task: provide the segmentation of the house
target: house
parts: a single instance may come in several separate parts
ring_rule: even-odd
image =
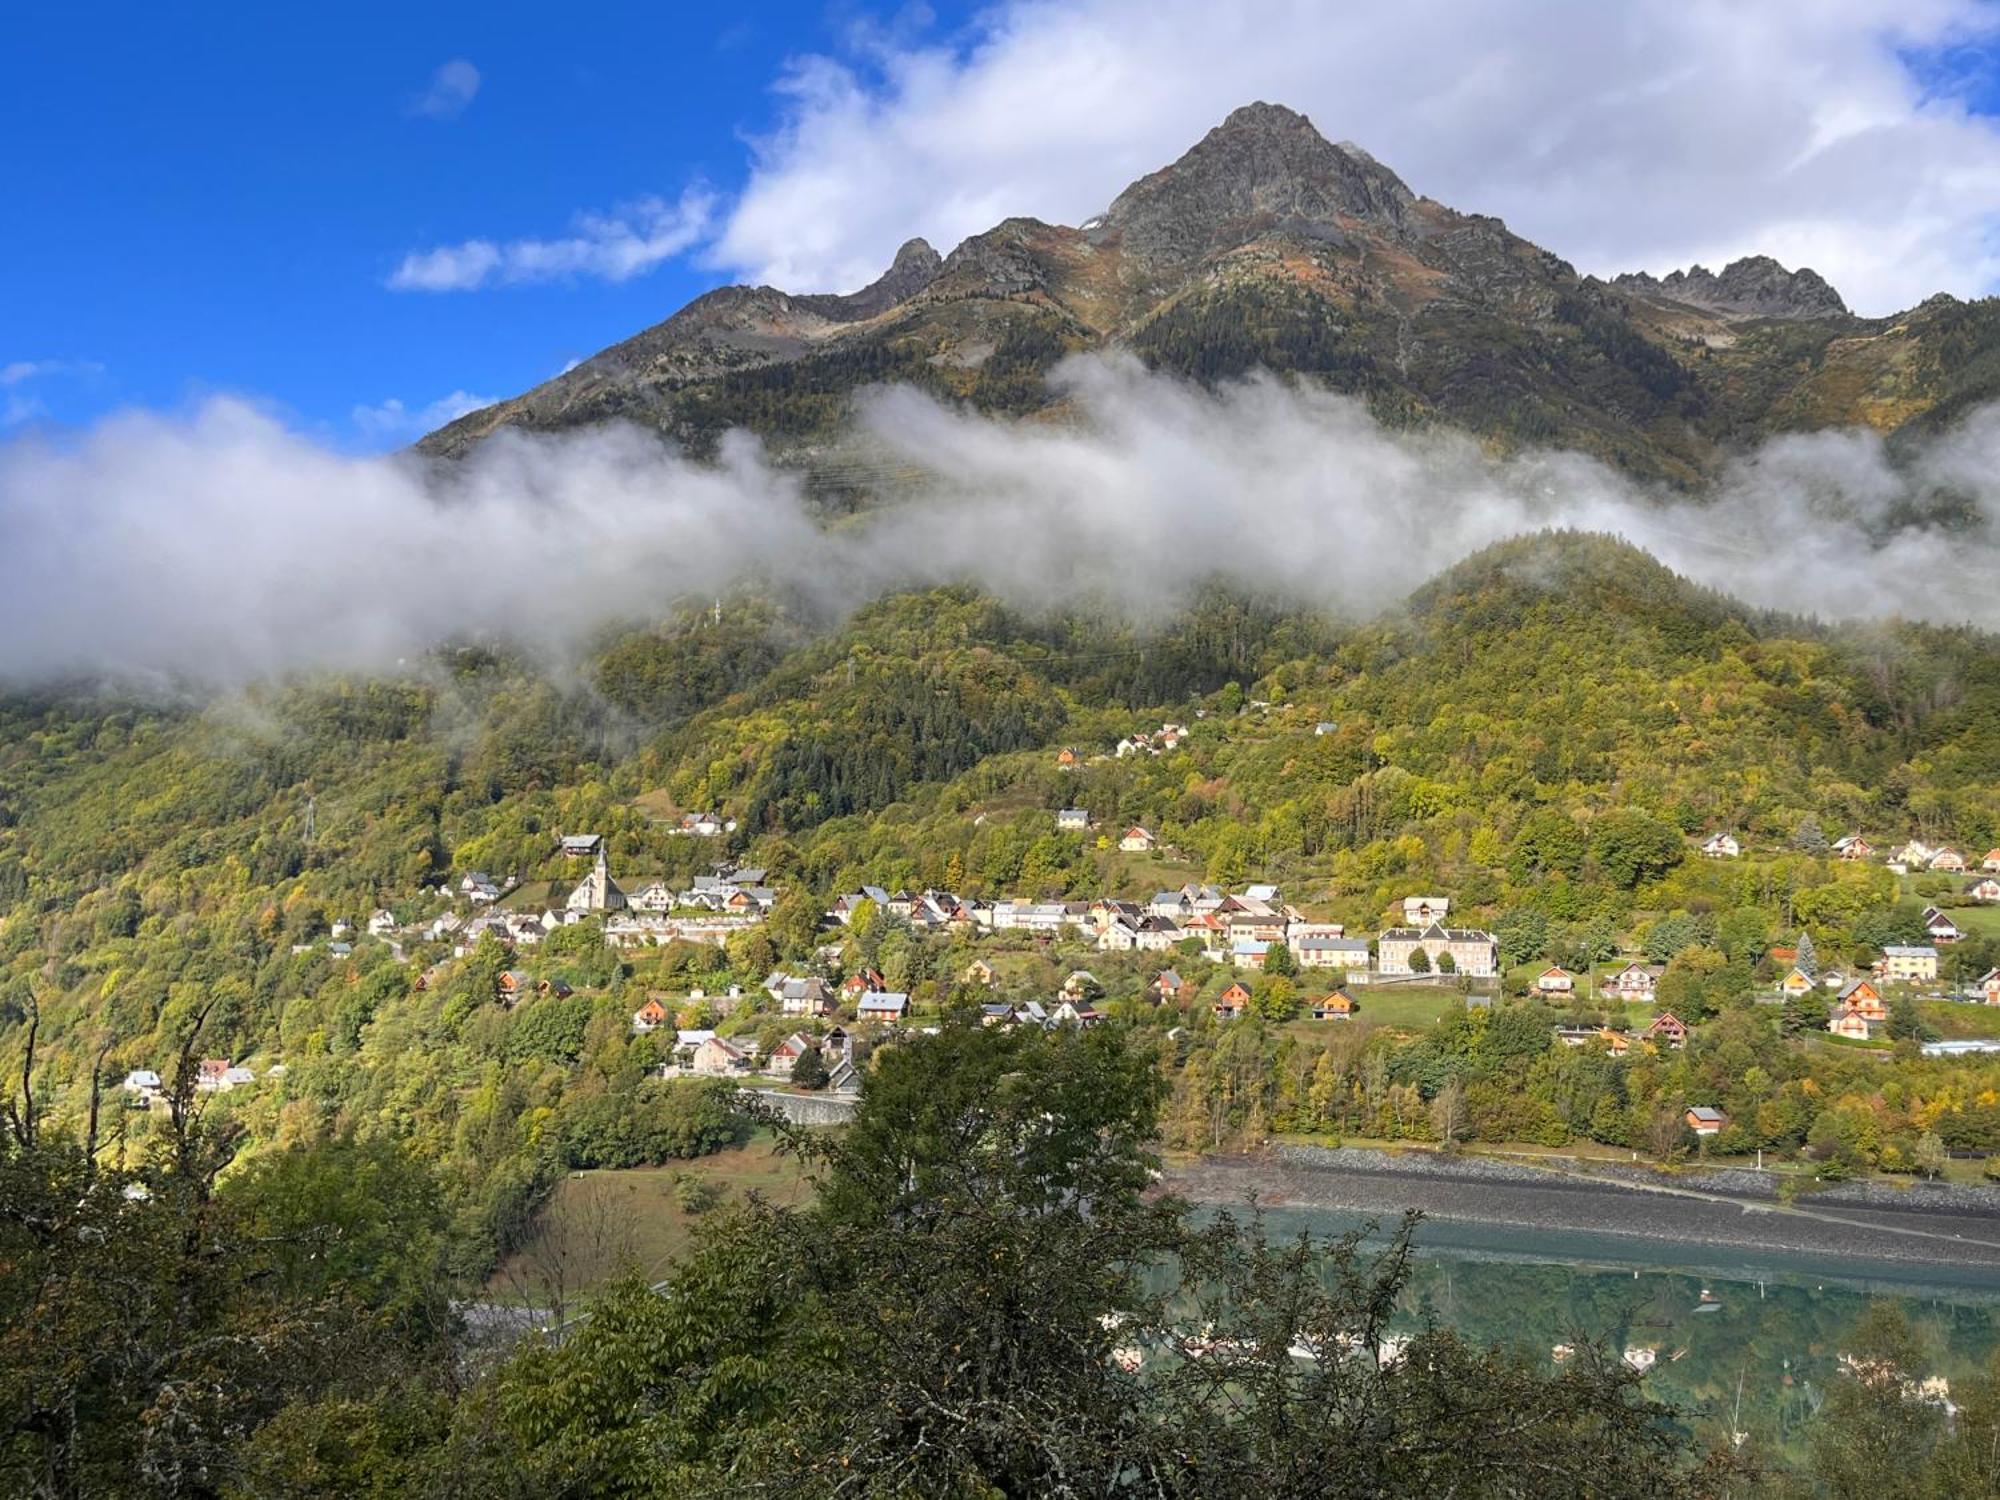
[[[1670,1012],[1661,1012],[1641,1035],[1643,1039],[1657,1042],[1677,1050],[1685,1046],[1689,1033],[1689,1027]]]
[[[1051,1015],[1050,1025],[1071,1025],[1084,1029],[1099,1025],[1105,1018],[1103,1013],[1087,1005],[1081,1006],[1070,1000],[1064,1000]]]
[[[1598,1036],[1606,1045],[1609,1054],[1615,1057],[1623,1056],[1629,1051],[1630,1039],[1626,1034],[1606,1027],[1599,1030]]]
[[[1857,834],[1849,834],[1834,842],[1832,846],[1833,851],[1840,859],[1848,861],[1860,861],[1872,858],[1874,851],[1866,839]]]
[[[225,1080],[230,1068],[229,1059],[202,1059],[198,1065],[196,1088],[199,1092],[210,1093],[226,1091],[229,1085]]]
[[[1871,1020],[1859,1011],[1851,1008],[1843,1007],[1835,1010],[1830,1017],[1827,1028],[1830,1034],[1852,1040],[1865,1041],[1871,1039],[1877,1029],[1884,1022]]]
[[[475,872],[466,876],[461,883],[461,892],[472,904],[487,904],[497,900],[501,893],[500,887],[483,874]]]
[[[1338,729],[1337,721],[1322,720],[1316,722],[1314,731],[1316,738],[1336,733]]]
[[[1250,1002],[1250,993],[1239,983],[1232,983],[1222,994],[1211,1009],[1218,1020],[1229,1021],[1239,1018]]]
[[[1685,1123],[1698,1137],[1707,1137],[1719,1134],[1729,1123],[1727,1116],[1720,1111],[1708,1106],[1692,1106],[1686,1110],[1684,1117]]]
[[[1090,817],[1086,810],[1075,808],[1065,808],[1058,811],[1056,820],[1059,831],[1072,832],[1086,832],[1090,825]]]
[[[866,993],[883,989],[886,981],[877,969],[869,968],[847,976],[840,985],[840,995],[843,1002],[851,1004],[856,1002]]]
[[[1922,917],[1928,937],[1936,944],[1950,944],[1958,941],[1962,935],[1959,928],[1942,910],[1934,906],[1925,909]]]
[[[504,1003],[512,1004],[533,991],[531,977],[523,970],[511,969],[502,972],[497,978],[496,985],[499,997]]]
[[[1660,969],[1634,961],[1606,978],[1601,985],[1602,993],[1608,998],[1614,998],[1627,1002],[1641,1002],[1651,999],[1656,990]]]
[[[1244,938],[1231,941],[1226,960],[1234,967],[1246,968],[1261,972],[1267,964],[1270,950],[1273,944],[1267,941]]]
[[[1884,958],[1878,966],[1885,979],[1910,983],[1935,981],[1938,976],[1938,953],[1935,947],[1927,945],[1892,945],[1884,947]]]
[[[367,923],[367,931],[371,936],[379,938],[387,937],[396,931],[398,924],[393,914],[385,909],[379,909],[370,914]]]
[[[1984,1002],[1989,1005],[2000,1005],[2000,966],[1987,971],[1977,982],[1977,989]]]
[[[1450,904],[1449,899],[1441,896],[1415,896],[1404,898],[1402,904],[1404,925],[1421,928],[1435,922],[1441,922],[1448,913]]]
[[[1357,1009],[1355,1001],[1343,991],[1337,991],[1315,1002],[1310,1010],[1314,1020],[1346,1020],[1351,1018]]]
[[[677,895],[665,882],[653,880],[634,893],[628,896],[627,903],[630,909],[654,915],[664,915],[672,911],[677,901]]]
[[[711,1032],[694,1047],[689,1064],[691,1071],[710,1076],[723,1076],[747,1070],[750,1065],[750,1054],[742,1047]]]
[[[1126,829],[1119,841],[1119,848],[1125,852],[1150,852],[1156,843],[1154,836],[1145,828],[1135,825]]]
[[[1535,981],[1535,988],[1538,993],[1546,995],[1568,995],[1573,994],[1575,987],[1574,977],[1565,969],[1559,966],[1554,966],[1542,972]]]
[[[1059,769],[1067,771],[1075,769],[1079,763],[1079,758],[1071,748],[1065,747],[1058,752],[1057,763]]]
[[[136,1069],[129,1071],[121,1086],[129,1097],[129,1103],[136,1108],[148,1108],[163,1091],[163,1085],[160,1075],[153,1069]]]
[[[1287,936],[1288,922],[1286,917],[1276,912],[1239,909],[1223,913],[1223,929],[1232,941],[1250,940],[1269,944],[1283,942]]]
[[[631,1026],[634,1034],[645,1034],[651,1032],[668,1023],[671,1014],[658,999],[649,999],[631,1015]]]
[[[1964,893],[1968,899],[1981,904],[2000,902],[2000,880],[1989,876],[1968,883]]]
[[[891,1023],[901,1021],[907,1017],[909,1006],[909,999],[907,993],[871,990],[862,994],[856,1006],[857,1016],[859,1020]]]
[[[1086,970],[1077,970],[1071,972],[1066,978],[1062,986],[1061,992],[1064,997],[1073,1000],[1103,993],[1103,985],[1093,974]]]
[[[1336,969],[1351,972],[1368,970],[1370,960],[1369,943],[1364,939],[1352,939],[1336,936],[1307,936],[1291,945],[1298,967]]]
[[[1738,857],[1741,851],[1738,841],[1729,832],[1718,832],[1710,837],[1701,847],[1701,852],[1707,857],[1717,859],[1733,859]]]
[[[726,822],[714,813],[690,813],[682,814],[674,831],[683,835],[707,838],[717,837],[728,831],[733,831],[735,826],[733,820]]]
[[[1981,860],[1981,870],[1990,873],[2000,873],[2000,848],[1988,850]]]
[[[227,1090],[254,1084],[257,1076],[251,1068],[239,1064],[230,1066],[224,1070],[222,1077],[222,1089]]]
[[[564,857],[572,859],[585,858],[595,858],[603,852],[603,838],[596,834],[562,835],[559,841],[560,851]]]
[[[1175,970],[1164,970],[1153,979],[1148,987],[1151,994],[1161,1003],[1177,1003],[1185,987],[1185,983]]]
[[[1847,983],[1837,994],[1836,1003],[1840,1009],[1852,1011],[1871,1023],[1885,1023],[1888,1015],[1887,1008],[1881,996],[1872,982],[1864,977]]]
[[[812,974],[798,978],[787,977],[778,988],[778,1010],[787,1016],[832,1016],[834,1012],[834,986]]]
[[[820,1052],[820,1044],[817,1040],[801,1032],[795,1032],[772,1048],[765,1061],[765,1072],[788,1074],[801,1056],[808,1052]]]
[[[995,972],[991,964],[982,958],[976,958],[962,971],[961,979],[963,983],[990,986],[994,983]]]
[[[1815,982],[1812,976],[1803,969],[1795,965],[1786,972],[1778,987],[1781,993],[1788,998],[1796,998],[1809,994],[1813,990]]]
[[[1904,865],[1911,868],[1925,867],[1935,851],[1920,840],[1912,840],[1890,852],[1890,862]]]
[[[1928,862],[1928,868],[1934,872],[1957,873],[1965,873],[1967,866],[1964,857],[1952,847],[1946,846],[1933,853]]]
[[[1379,935],[1376,945],[1378,971],[1385,975],[1407,975],[1417,972],[1412,963],[1413,954],[1422,949],[1432,972],[1441,969],[1440,957],[1449,953],[1455,973],[1483,978],[1497,973],[1498,942],[1490,932],[1468,929],[1452,929],[1433,923],[1423,928],[1387,929]]]
[[[1140,951],[1162,952],[1175,947],[1184,935],[1179,924],[1170,919],[1147,915],[1139,918],[1132,930],[1133,947]]]

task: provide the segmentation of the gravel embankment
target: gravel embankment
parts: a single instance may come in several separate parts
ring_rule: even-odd
[[[1318,1208],[1390,1218],[1414,1207],[1431,1219],[1510,1226],[1521,1230],[1606,1235],[1664,1244],[1872,1261],[1948,1264],[2000,1272],[2000,1192],[1981,1188],[1932,1185],[1843,1184],[1803,1196],[1791,1206],[1779,1203],[1774,1180],[1756,1172],[1727,1169],[1681,1175],[1613,1164],[1531,1165],[1479,1156],[1282,1145],[1253,1156],[1216,1157],[1176,1166],[1166,1174],[1164,1186],[1194,1201],[1214,1205],[1242,1204],[1252,1197],[1267,1207]]]

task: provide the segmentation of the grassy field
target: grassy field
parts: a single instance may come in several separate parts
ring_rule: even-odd
[[[771,1202],[796,1205],[807,1193],[796,1158],[777,1155],[773,1138],[761,1135],[743,1147],[666,1167],[574,1172],[558,1184],[539,1217],[537,1231],[528,1245],[500,1268],[489,1285],[489,1295],[505,1301],[534,1297],[538,1284],[556,1273],[566,1278],[568,1295],[587,1294],[592,1287],[630,1267],[650,1281],[661,1280],[692,1241],[699,1218],[679,1206],[682,1177],[716,1185],[729,1200],[755,1191]]]
[[[1349,990],[1358,1007],[1357,1019],[1376,1024],[1408,1029],[1425,1029],[1435,1024],[1446,1015],[1464,1009],[1465,997],[1454,989],[1407,988],[1386,989],[1363,985]],[[1299,1024],[1316,1033],[1329,1025],[1349,1024],[1338,1022],[1314,1022],[1309,1019]]]
[[[1948,908],[1947,913],[1955,924],[1966,934],[1987,937],[2000,937],[2000,905],[1980,905]]]
[[[2000,1007],[1977,1004],[1945,1002],[1928,1002],[1919,1005],[1923,1019],[1945,1039],[2000,1039]]]

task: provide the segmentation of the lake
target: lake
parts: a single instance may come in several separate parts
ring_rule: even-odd
[[[1593,1339],[1650,1365],[1645,1378],[1649,1394],[1682,1410],[1703,1439],[1723,1441],[1731,1430],[1745,1431],[1764,1451],[1796,1459],[1801,1434],[1823,1398],[1849,1335],[1871,1301],[1888,1297],[1901,1305],[1932,1356],[1926,1375],[1941,1375],[1955,1387],[1985,1364],[2000,1344],[2000,1269],[1939,1264],[1833,1262],[1824,1257],[1764,1255],[1754,1258],[1604,1235],[1428,1219],[1418,1229],[1416,1266],[1398,1322],[1413,1330],[1428,1312],[1480,1343],[1527,1347],[1546,1360],[1557,1346]],[[1321,1209],[1267,1208],[1264,1221],[1273,1236],[1308,1229],[1324,1236],[1360,1227],[1361,1215]]]

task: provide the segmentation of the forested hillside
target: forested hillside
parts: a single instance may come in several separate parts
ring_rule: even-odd
[[[1028,617],[967,589],[889,595],[834,621],[754,598],[605,637],[585,662],[560,668],[496,648],[448,648],[396,680],[296,681],[166,704],[78,688],[9,698],[0,727],[0,1044],[17,1085],[9,1193],[31,1206],[96,1165],[213,1219],[248,1245],[333,1213],[380,1247],[323,1278],[300,1264],[223,1293],[213,1317],[155,1313],[146,1337],[195,1339],[321,1306],[256,1357],[300,1360],[230,1421],[266,1422],[289,1399],[308,1403],[265,1436],[255,1462],[294,1475],[357,1378],[397,1392],[365,1420],[410,1425],[388,1473],[410,1475],[458,1442],[500,1453],[538,1428],[521,1411],[476,1438],[481,1400],[522,1401],[579,1361],[624,1358],[616,1329],[653,1327],[642,1295],[546,1371],[531,1359],[457,1413],[419,1388],[450,1336],[442,1296],[473,1290],[535,1238],[548,1191],[571,1170],[670,1163],[730,1148],[749,1130],[723,1082],[686,1077],[675,1027],[771,1053],[791,1032],[842,1023],[852,1058],[871,1081],[907,1046],[841,998],[831,1019],[781,1013],[770,974],[857,975],[908,996],[921,1026],[985,1004],[1083,996],[1131,1045],[1162,1143],[1203,1151],[1271,1134],[1620,1146],[1673,1160],[1693,1148],[1683,1109],[1712,1102],[1731,1122],[1706,1152],[1766,1150],[1831,1173],[1932,1170],[1942,1149],[2000,1150],[2000,1068],[1978,1058],[1919,1058],[1910,1042],[1957,1008],[1898,997],[1883,1049],[1835,1046],[1808,1002],[1760,1007],[1794,952],[1863,974],[1884,944],[1923,940],[1926,897],[1965,916],[1939,983],[1963,987],[2000,960],[2000,931],[1975,919],[1956,881],[1832,857],[1836,834],[1954,843],[1974,856],[2000,840],[2000,655],[1977,633],[1895,623],[1833,627],[1749,611],[1603,536],[1545,533],[1483,551],[1370,622],[1279,611],[1220,589],[1153,627],[1085,615]],[[1236,973],[1189,950],[1100,954],[1079,938],[919,931],[865,900],[842,927],[825,913],[861,888],[1086,901],[1202,883],[1272,882],[1304,914],[1366,936],[1418,891],[1450,896],[1453,921],[1496,933],[1503,971],[1468,1012],[1463,985],[1361,996],[1355,1021],[1331,1028],[1304,1013],[1340,974]],[[557,838],[594,833],[627,893],[748,866],[774,904],[715,943],[611,946],[606,911],[515,945],[509,931],[459,928],[464,881],[489,872],[511,919],[559,905],[586,870]],[[1697,1028],[1686,1048],[1558,1046],[1554,1026],[1625,1027],[1623,1002],[1526,994],[1539,969],[1661,964],[1657,1002]],[[102,1421],[137,1423],[172,1464],[242,1463],[242,1449],[157,1424],[143,1380]],[[315,1339],[346,1317],[378,1362],[332,1374]],[[239,1065],[244,1086],[197,1094],[200,1059]],[[157,1071],[162,1103],[133,1109],[119,1081]],[[1213,1004],[1238,979],[1252,992],[1242,1020],[1219,1021]],[[1740,860],[1701,859],[1698,842],[1720,830],[1744,842]],[[1588,1388],[1611,1423],[1630,1421],[1618,1382]],[[348,1180],[378,1183],[389,1219],[346,1199]],[[258,1384],[256,1360],[188,1377]],[[20,1430],[52,1419],[17,1381]],[[683,1456],[710,1483],[720,1458],[698,1443]],[[574,1441],[594,1443],[600,1416],[570,1415]],[[659,1030],[634,1022],[650,996],[670,1020]],[[1161,1004],[1160,972],[1176,966],[1187,984]],[[236,1469],[225,1493],[275,1493]],[[747,1386],[743,1420],[780,1395]],[[1060,808],[1088,814],[1089,832],[1058,827]],[[694,813],[714,817],[714,838],[683,832]]]

